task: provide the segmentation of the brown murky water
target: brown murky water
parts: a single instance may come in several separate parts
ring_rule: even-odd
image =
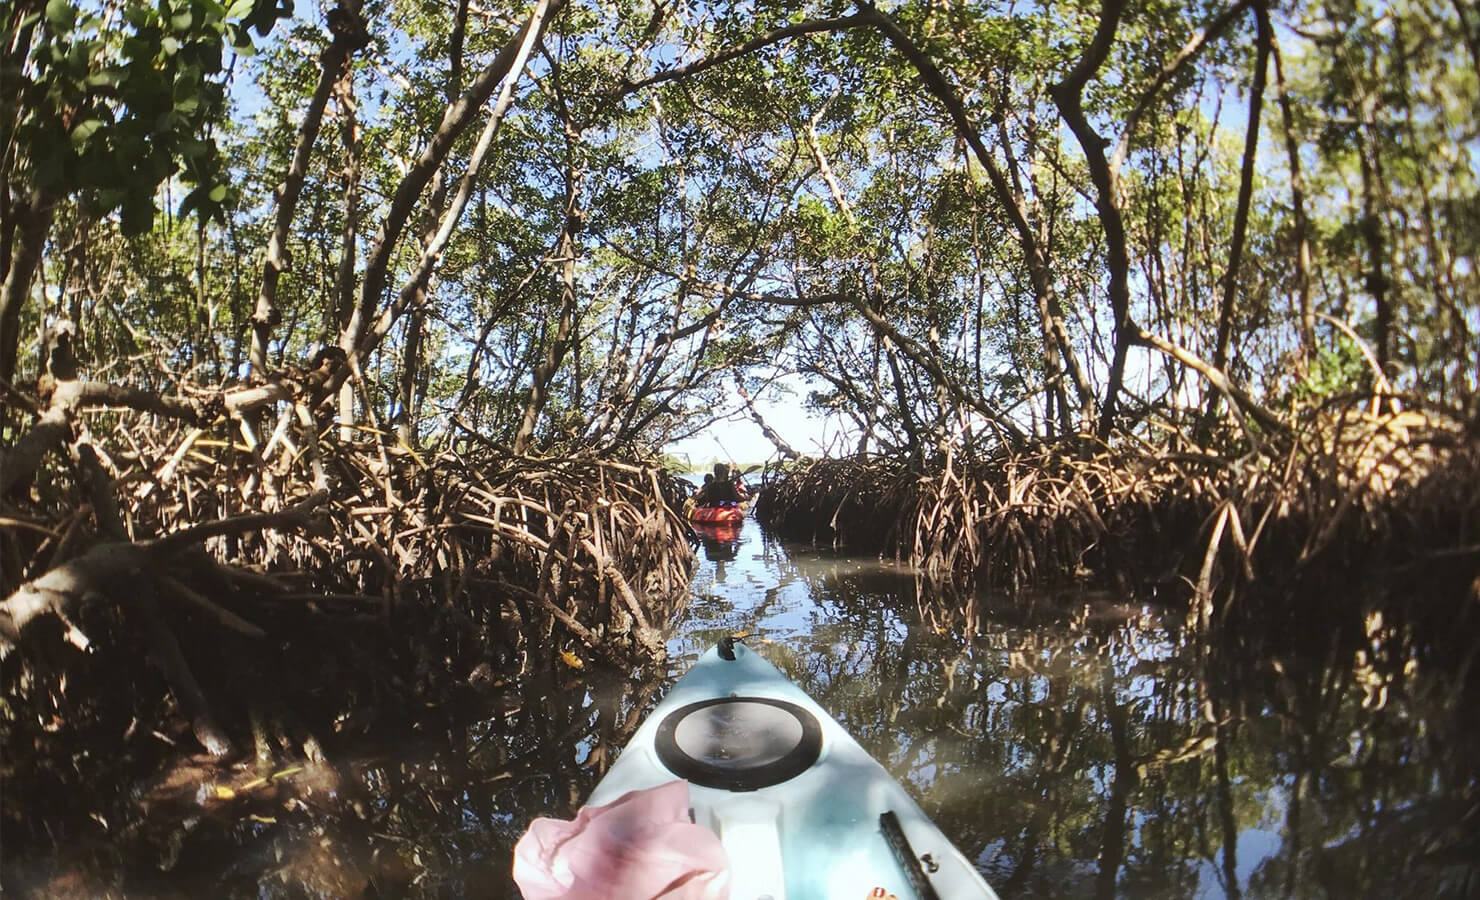
[[[1448,705],[1453,695],[1429,674],[1421,647],[1400,648],[1398,671],[1376,666],[1374,643],[1402,638],[1368,626],[1367,643],[1343,648],[1337,636],[1307,635],[1298,653],[1261,646],[1205,648],[1176,616],[1105,594],[1074,597],[1071,614],[1035,619],[983,610],[983,635],[971,640],[921,622],[913,576],[882,563],[780,544],[747,522],[737,541],[709,541],[702,549],[692,605],[669,643],[676,671],[723,634],[740,632],[837,716],[906,785],[1005,897],[1455,897],[1480,894],[1480,800],[1476,728]],[[517,897],[508,875],[512,845],[534,815],[570,815],[667,684],[664,674],[629,683],[572,667],[559,673],[491,687],[481,696],[491,712],[470,728],[414,736],[327,767],[287,773],[249,808],[202,782],[194,802],[152,813],[169,821],[168,837],[145,859],[122,838],[60,848],[50,859],[6,859],[7,883],[16,896]]]

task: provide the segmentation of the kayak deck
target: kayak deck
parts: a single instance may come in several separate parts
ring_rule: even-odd
[[[606,805],[629,791],[654,787],[682,777],[689,781],[694,821],[718,834],[730,859],[731,898],[747,900],[769,896],[775,900],[829,900],[996,898],[990,887],[896,781],[816,702],[749,647],[726,642],[706,652],[649,716],[588,800],[588,805]]]

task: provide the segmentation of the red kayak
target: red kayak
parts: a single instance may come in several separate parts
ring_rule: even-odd
[[[739,542],[744,522],[730,522],[714,523],[694,522],[693,526],[695,531],[703,541],[721,544],[735,544]]]
[[[730,523],[741,523],[744,519],[746,514],[744,505],[728,503],[717,506],[695,506],[690,515],[691,522],[700,523],[715,524]]]

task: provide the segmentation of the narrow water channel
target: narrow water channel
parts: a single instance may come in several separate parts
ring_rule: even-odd
[[[1055,598],[1044,607],[1076,611],[1049,617],[987,616],[980,636],[970,640],[922,624],[914,575],[887,563],[778,542],[748,521],[736,540],[705,540],[688,612],[669,643],[677,670],[725,634],[740,633],[831,711],[916,797],[1005,897],[1148,897],[1465,896],[1480,890],[1463,833],[1476,808],[1472,738],[1445,734],[1444,697],[1416,677],[1375,686],[1360,657],[1333,646],[1310,659],[1212,660],[1177,615],[1103,594]],[[596,690],[597,732],[616,745],[638,719],[631,707]],[[591,779],[565,773],[567,795],[577,799]],[[530,810],[516,802],[510,824],[521,826]],[[570,758],[570,749],[556,744],[550,758]]]
[[[1379,678],[1357,651],[1312,637],[1313,653],[1276,655],[1251,647],[1246,658],[1208,653],[1178,616],[1102,593],[1053,598],[1040,617],[983,612],[981,635],[971,640],[921,621],[914,576],[885,563],[777,542],[748,521],[735,540],[708,540],[701,548],[691,605],[670,639],[672,671],[630,684],[573,661],[552,675],[492,685],[493,704],[467,728],[413,736],[295,776],[295,790],[273,808],[223,822],[189,809],[154,811],[177,817],[176,834],[148,860],[91,856],[112,896],[395,897],[518,897],[508,875],[513,844],[536,814],[571,816],[675,673],[722,635],[739,633],[833,713],[915,796],[1004,897],[1455,897],[1479,894],[1475,729],[1426,678],[1418,649],[1399,678]],[[53,896],[97,896],[98,872],[84,878],[48,877]]]
[[[675,656],[691,658],[724,633],[740,632],[837,716],[915,795],[1004,897],[1133,897],[1478,896],[1475,861],[1463,853],[1480,849],[1472,736],[1447,734],[1445,696],[1416,678],[1379,681],[1356,652],[1328,646],[1314,659],[1257,658],[1212,661],[1178,614],[1100,593],[1054,598],[1044,607],[1071,612],[1025,620],[1019,613],[985,617],[981,635],[970,641],[922,624],[914,576],[889,564],[776,542],[749,522],[735,544],[706,544],[690,613],[671,644]],[[1423,662],[1414,654],[1406,671],[1413,676]]]

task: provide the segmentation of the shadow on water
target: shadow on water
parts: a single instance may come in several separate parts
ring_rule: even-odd
[[[981,605],[982,635],[969,641],[948,627],[921,623],[915,575],[884,563],[780,544],[748,522],[736,533],[702,535],[692,603],[668,643],[678,669],[723,634],[739,632],[829,709],[904,783],[1005,897],[1224,897],[1467,896],[1478,892],[1477,733],[1418,644],[1389,628],[1330,628],[1278,647],[1252,639],[1209,647],[1177,615],[1110,595],[1088,593],[1037,605],[1071,612],[1028,618]],[[51,854],[5,855],[5,887],[13,896],[517,897],[508,875],[512,846],[535,814],[570,816],[665,687],[660,675],[636,682],[570,666],[504,683],[491,676],[446,724],[343,749],[338,767],[312,765],[265,784],[182,768],[169,783],[141,786],[128,804],[135,818],[99,825],[92,835],[59,843]]]

